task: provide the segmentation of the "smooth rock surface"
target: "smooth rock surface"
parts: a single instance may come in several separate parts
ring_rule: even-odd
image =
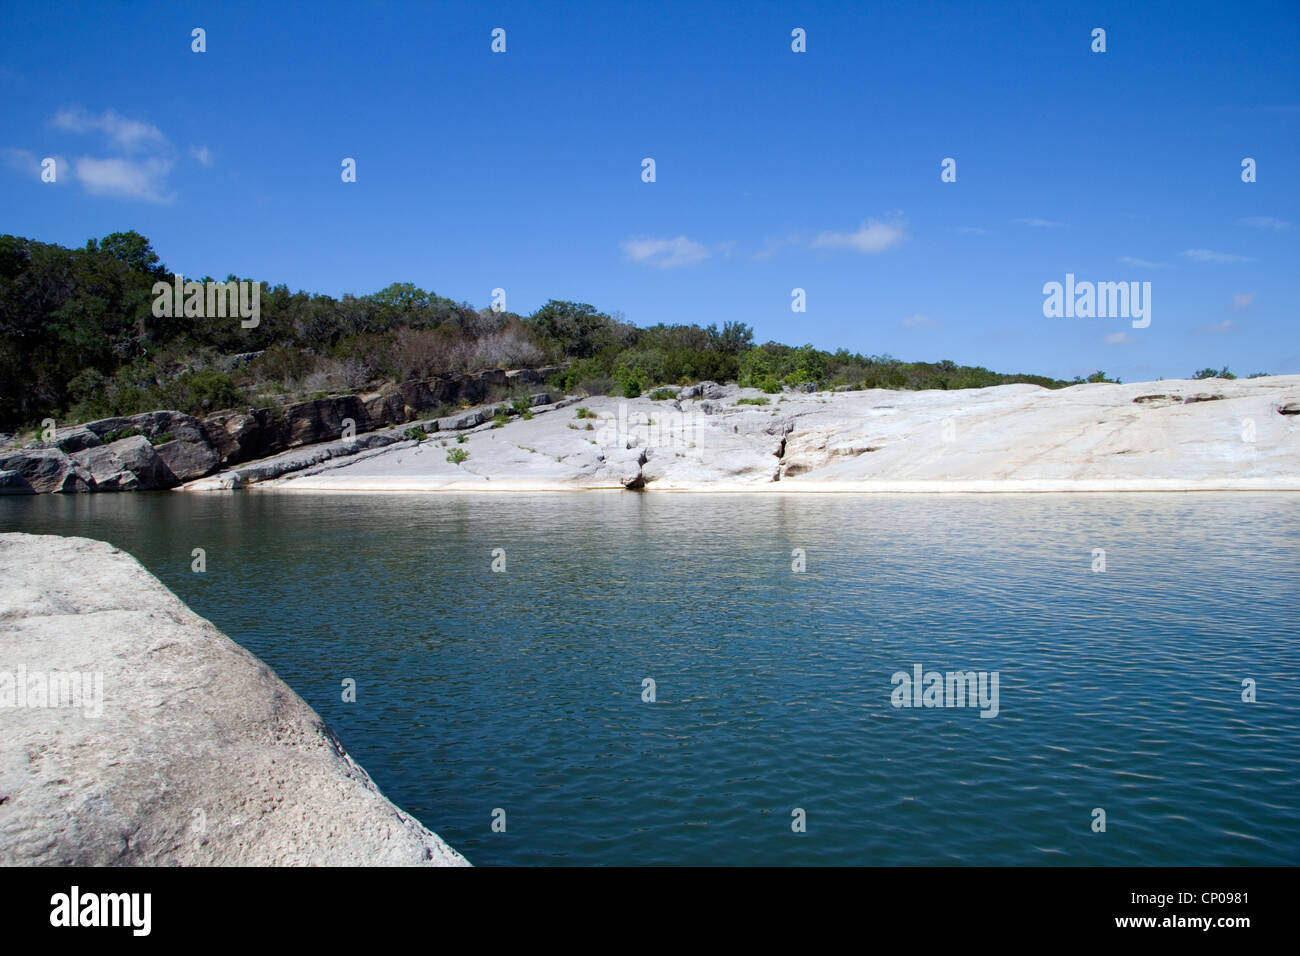
[[[1257,490],[1300,490],[1300,419],[1290,411],[1300,403],[1300,374],[1244,380],[1188,380],[1127,384],[1082,384],[1054,391],[1025,383],[972,390],[816,392],[765,396],[756,390],[726,386],[724,398],[702,398],[719,386],[701,382],[698,397],[667,401],[589,397],[577,403],[596,417],[580,419],[566,412],[474,429],[463,444],[439,433],[413,450],[400,446],[316,465],[255,486],[260,489],[295,491],[561,490],[614,489],[746,492],[911,492]],[[461,464],[446,461],[453,447],[469,455]],[[766,405],[739,404],[741,399],[765,399]],[[648,453],[638,467],[634,447]]]
[[[466,861],[433,833],[388,801],[308,705],[263,663],[194,613],[131,557],[103,542],[71,537],[0,534],[0,804],[0,865],[466,865]],[[102,674],[102,713],[90,706],[18,707],[5,697],[5,676],[32,673]]]

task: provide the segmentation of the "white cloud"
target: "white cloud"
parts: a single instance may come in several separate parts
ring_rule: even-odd
[[[56,114],[51,123],[55,128],[75,133],[98,131],[106,135],[112,143],[122,150],[128,152],[162,148],[167,145],[167,139],[156,126],[141,121],[129,119],[110,109],[98,117],[80,109],[66,109]]]
[[[164,193],[165,179],[172,166],[169,161],[153,158],[140,161],[117,158],[97,159],[89,157],[81,157],[75,161],[73,169],[75,176],[90,193],[165,203],[173,201],[174,197]]]
[[[1062,228],[1065,224],[1058,222],[1036,218],[1020,218],[1013,220],[1013,223],[1038,228]]]
[[[1236,327],[1236,322],[1232,318],[1219,323],[1210,324],[1196,328],[1193,331],[1200,334],[1225,334],[1234,331]]]
[[[881,252],[895,245],[903,239],[904,233],[901,226],[883,223],[869,218],[853,233],[822,232],[812,243],[812,247],[847,247],[869,254]]]
[[[1114,332],[1106,335],[1103,339],[1104,344],[1111,345],[1133,344],[1136,340],[1124,332]]]
[[[631,261],[666,269],[691,264],[708,258],[714,253],[709,247],[682,236],[670,239],[644,238],[629,238],[621,243],[625,256]]]
[[[1245,217],[1236,220],[1236,225],[1254,228],[1280,230],[1288,228],[1292,225],[1290,222],[1278,218],[1263,216]]]
[[[1153,269],[1166,268],[1165,264],[1133,257],[1125,256],[1118,259],[1120,263],[1143,269]]]
[[[984,235],[988,234],[988,230],[980,227],[964,226],[956,227],[956,231],[960,233],[972,235]]]
[[[1234,295],[1231,307],[1234,312],[1239,312],[1248,308],[1252,305],[1255,298],[1255,293]]]
[[[1181,254],[1199,262],[1233,263],[1255,261],[1250,257],[1204,249],[1188,249]]]
[[[919,313],[903,319],[901,325],[908,328],[924,330],[931,330],[940,327],[941,323],[925,315]]]
[[[212,162],[210,150],[207,146],[203,146],[199,147],[191,146],[189,150],[191,156],[204,166],[209,166]]]

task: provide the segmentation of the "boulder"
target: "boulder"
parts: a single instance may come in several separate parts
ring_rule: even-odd
[[[491,417],[484,409],[472,409],[436,420],[439,431],[462,430],[475,427]]]
[[[221,457],[208,441],[191,441],[173,440],[157,446],[153,449],[170,474],[168,481],[172,484],[184,482],[207,475],[221,465]]]
[[[6,707],[0,745],[0,866],[339,866],[466,865],[465,859],[426,827],[387,799],[316,712],[266,665],[191,610],[129,555],[100,540],[0,533],[0,672],[26,671],[29,694],[35,673],[50,681],[45,706]]]
[[[93,475],[95,491],[146,490],[171,487],[177,483],[172,472],[156,452],[147,438],[137,435],[75,453],[72,457]]]
[[[70,454],[89,448],[99,446],[102,442],[97,434],[85,426],[81,425],[66,429],[59,430],[56,434],[55,446]]]
[[[64,452],[56,448],[38,448],[0,454],[0,470],[17,472],[36,493],[59,493],[88,492],[93,484],[93,477]]]

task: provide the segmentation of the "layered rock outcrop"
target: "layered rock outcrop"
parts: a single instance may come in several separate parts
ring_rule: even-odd
[[[27,493],[148,490],[174,487],[240,463],[255,461],[296,448],[340,439],[349,423],[354,436],[418,420],[422,413],[447,405],[484,403],[495,393],[531,387],[548,381],[562,366],[511,370],[496,369],[387,386],[376,393],[338,396],[256,409],[219,411],[202,419],[168,410],[104,419],[57,431],[52,447],[0,450],[0,472],[13,472],[0,483],[0,494]],[[532,397],[534,403],[551,400],[545,395]],[[451,419],[482,413],[471,411]]]

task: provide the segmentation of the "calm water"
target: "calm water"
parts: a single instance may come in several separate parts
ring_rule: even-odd
[[[1300,864],[1300,628],[1296,618],[1300,495],[1197,495],[936,497],[589,495],[288,496],[161,493],[0,499],[0,529],[102,537],[132,553],[196,610],[267,662],[321,713],[386,794],[479,864]],[[918,664],[928,669],[999,671],[999,715],[983,720],[974,709],[894,709],[890,676]],[[190,572],[192,548],[207,549],[207,574]],[[1258,681],[1258,703],[1241,702],[1242,678]],[[1094,807],[1107,810],[1107,833],[1090,831]],[[506,810],[507,832],[490,832],[493,808]],[[792,549],[806,549],[807,572],[791,572]],[[791,832],[792,809],[806,810],[807,833]],[[492,549],[506,549],[506,573],[491,572]],[[340,682],[356,679],[358,701],[341,701]],[[1106,549],[1106,573],[1092,572],[1092,548]],[[645,677],[657,681],[657,702],[641,701]]]

